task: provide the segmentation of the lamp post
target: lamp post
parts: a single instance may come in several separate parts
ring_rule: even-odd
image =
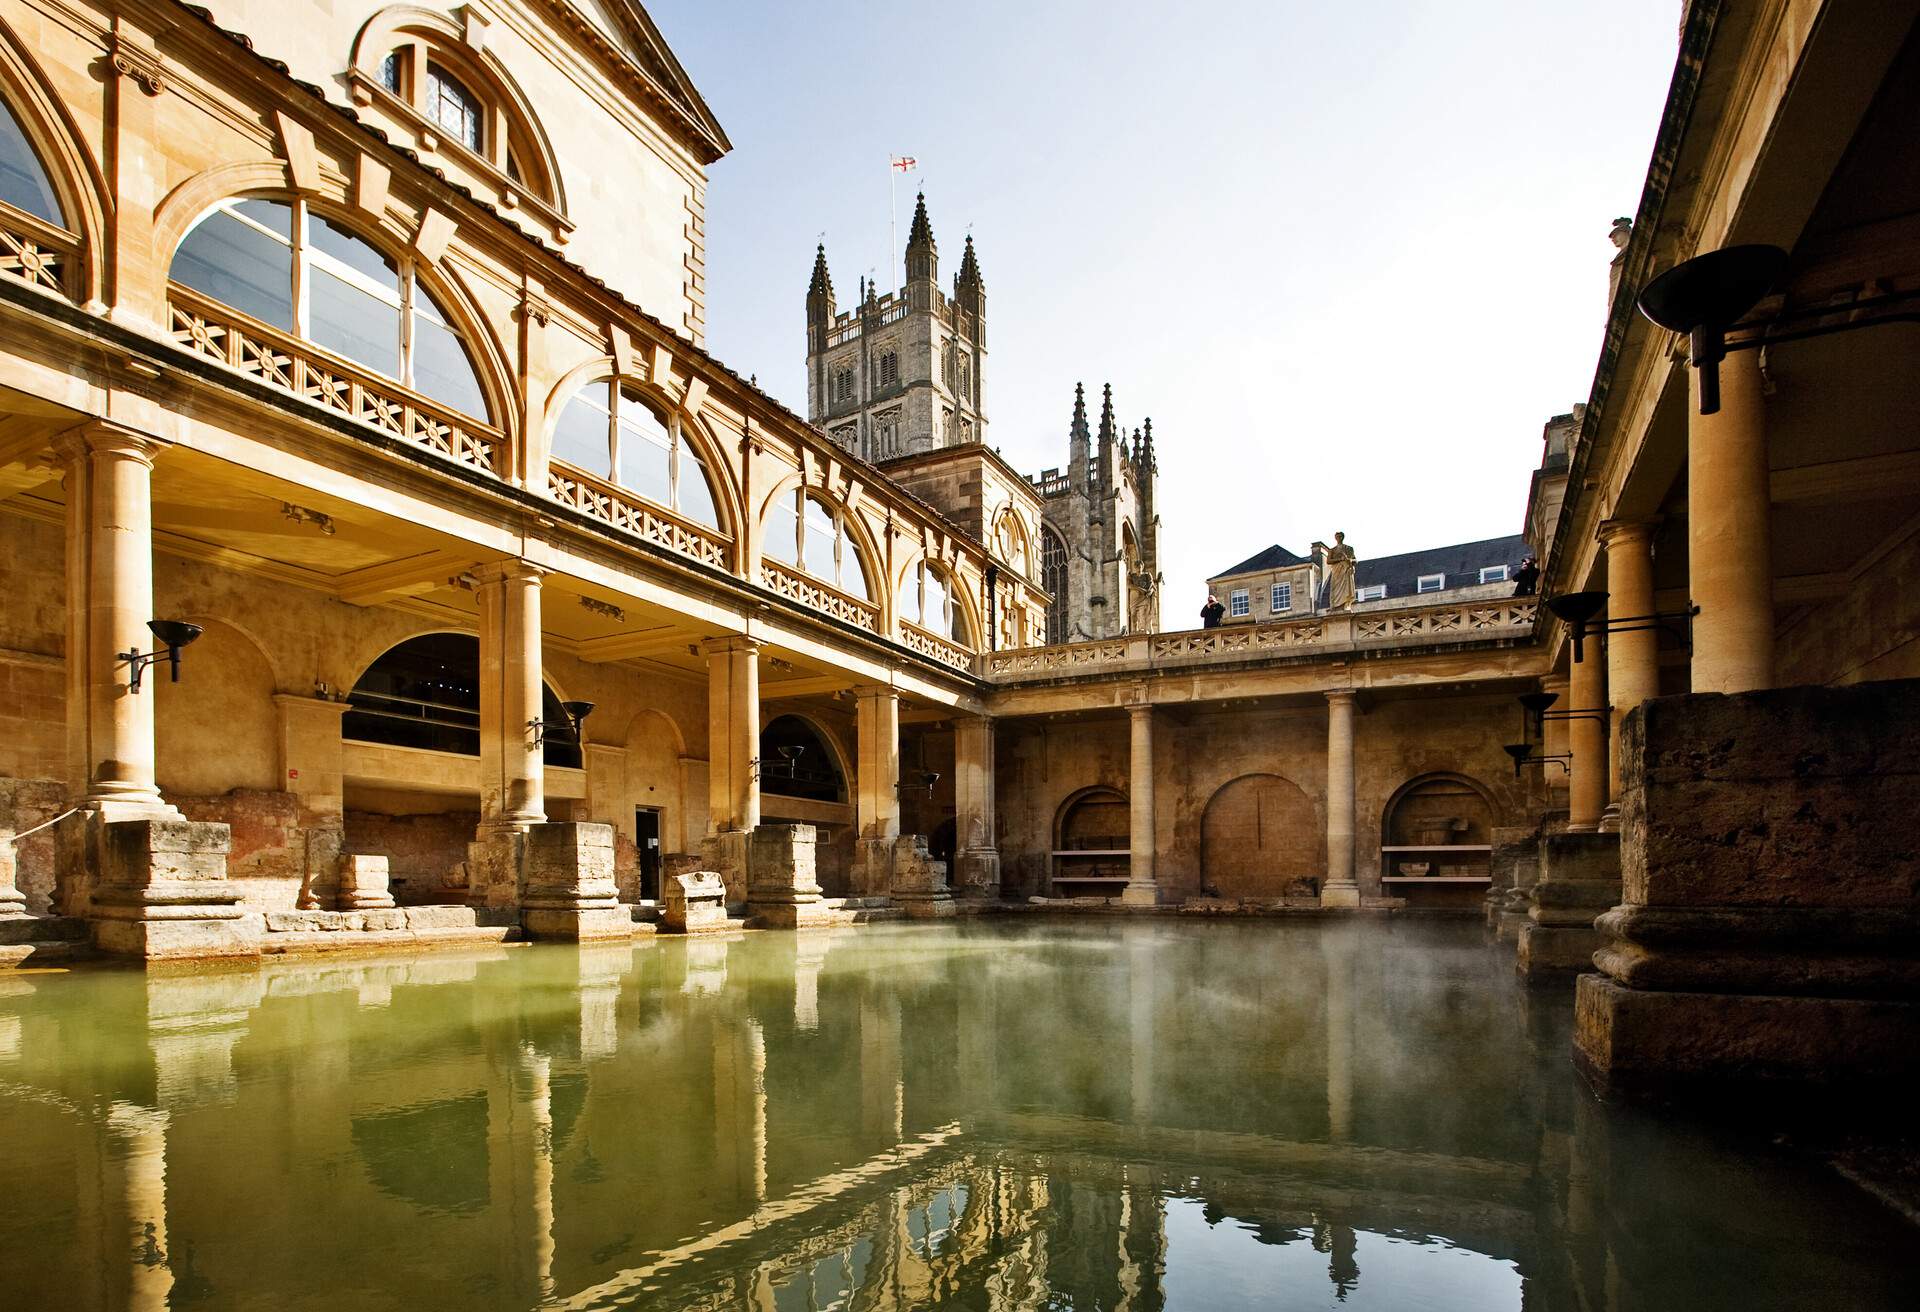
[[[141,690],[143,670],[149,665],[163,658],[169,661],[172,683],[180,680],[180,650],[195,641],[204,631],[202,626],[183,621],[154,619],[149,621],[147,627],[164,646],[146,654],[133,648],[119,655],[128,665],[130,670],[128,684],[129,692],[137,694]]]

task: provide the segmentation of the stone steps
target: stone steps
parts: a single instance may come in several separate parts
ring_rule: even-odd
[[[77,918],[50,916],[28,916],[0,920],[0,970],[61,965],[93,956],[85,921]]]

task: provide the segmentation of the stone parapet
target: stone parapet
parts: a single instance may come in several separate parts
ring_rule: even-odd
[[[1841,1091],[1852,1097],[1909,1085],[1920,1065],[1920,848],[1911,835],[1920,807],[1920,680],[1837,687],[1801,687],[1731,695],[1703,694],[1653,699],[1628,713],[1622,723],[1622,904],[1600,918],[1599,974],[1580,981],[1575,1040],[1579,1062],[1603,1088],[1664,1095],[1751,1086]]]

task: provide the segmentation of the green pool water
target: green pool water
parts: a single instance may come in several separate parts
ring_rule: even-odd
[[[0,977],[0,1309],[648,1308],[653,1309],[1593,1309],[1912,1308],[1920,1305],[1920,1244],[1911,1228],[1815,1163],[1712,1127],[1594,1104],[1567,1062],[1570,989],[1528,994],[1475,926],[1433,924],[1143,923],[1020,919],[570,948],[553,946],[161,975],[107,969]]]

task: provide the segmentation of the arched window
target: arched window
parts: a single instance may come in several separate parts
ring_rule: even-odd
[[[863,600],[872,599],[870,585],[856,546],[848,535],[842,515],[827,503],[798,489],[779,498],[770,509],[764,535],[763,554],[769,558],[789,564],[851,596]]]
[[[681,417],[676,414],[664,419],[638,392],[607,380],[586,384],[563,409],[554,432],[552,457],[621,486],[658,505],[670,508],[698,523],[718,529],[719,519],[706,465],[683,434]]]
[[[483,112],[479,101],[451,74],[436,64],[429,64],[428,69],[425,103],[425,113],[460,142],[477,153],[483,152]]]
[[[27,214],[59,227],[66,228],[66,220],[50,178],[21,123],[10,107],[0,100],[0,200]]]
[[[311,211],[303,200],[240,198],[221,202],[194,226],[173,256],[171,279],[267,324],[292,332],[339,356],[391,378],[457,410],[484,419],[490,416],[468,349],[451,320],[417,276],[412,258],[394,259],[334,221]]]
[[[1048,611],[1046,641],[1050,646],[1067,642],[1067,622],[1068,586],[1067,553],[1063,538],[1051,526],[1043,525],[1041,531],[1041,551],[1042,587],[1053,599]]]
[[[349,695],[349,708],[342,720],[342,736],[350,740],[420,749],[474,757],[480,752],[479,639],[466,634],[436,633],[413,638],[385,652],[360,678]],[[581,768],[582,746],[569,729],[548,728],[543,737],[543,759],[549,766]],[[566,725],[567,718],[554,691],[542,683],[542,719],[550,725]]]
[[[933,633],[948,637],[964,646],[972,646],[965,619],[964,609],[953,593],[951,577],[938,567],[922,559],[910,572],[900,606],[903,618]]]
[[[887,350],[876,354],[875,361],[876,386],[884,387],[896,384],[899,376],[897,351]]]
[[[1002,516],[995,530],[994,547],[1001,560],[1024,578],[1029,575],[1029,566],[1027,542],[1024,530],[1016,517],[1010,513]]]
[[[842,804],[847,800],[845,780],[833,750],[806,719],[784,714],[771,720],[761,734],[759,751],[761,788],[764,793]]]

